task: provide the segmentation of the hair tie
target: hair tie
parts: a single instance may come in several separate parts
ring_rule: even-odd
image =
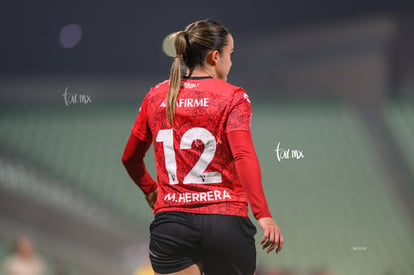
[[[178,55],[178,54],[174,57],[179,58],[183,57],[182,56],[182,54]]]

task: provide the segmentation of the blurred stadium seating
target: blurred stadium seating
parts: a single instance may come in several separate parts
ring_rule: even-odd
[[[414,172],[414,108],[414,102],[412,98],[406,98],[405,100],[401,100],[390,102],[387,111],[387,121],[389,126],[391,130],[394,134],[398,144],[399,144],[401,152],[407,164],[411,169],[411,172]],[[414,179],[414,174],[412,174],[412,175]]]

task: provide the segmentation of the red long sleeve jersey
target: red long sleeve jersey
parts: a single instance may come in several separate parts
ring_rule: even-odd
[[[144,99],[136,120],[132,128],[132,134],[144,141],[153,142],[159,190],[154,213],[165,211],[178,211],[207,214],[218,214],[244,216],[248,216],[248,200],[239,178],[227,136],[232,131],[240,130],[250,132],[251,104],[248,96],[242,88],[234,86],[222,80],[209,78],[191,78],[183,80],[176,104],[174,126],[168,125],[166,114],[166,101],[169,85],[169,80],[164,82],[151,89]],[[263,203],[267,214],[267,205],[263,194]]]

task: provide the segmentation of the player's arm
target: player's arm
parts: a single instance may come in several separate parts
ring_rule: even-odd
[[[157,184],[152,178],[148,172],[145,166],[144,162],[144,158],[147,151],[151,144],[151,141],[145,141],[141,140],[132,133],[129,138],[122,157],[122,162],[129,175],[135,183],[144,193],[149,204],[153,208],[155,201],[156,196]]]
[[[262,185],[260,167],[256,153],[253,144],[250,132],[240,130],[238,131],[232,131],[227,135],[232,153],[235,160],[236,169],[238,173],[242,186],[246,193],[253,213],[257,220],[264,217],[272,217],[267,204]]]
[[[155,203],[157,192],[157,185],[146,169],[144,162],[144,156],[151,144],[152,140],[152,135],[148,123],[148,112],[151,90],[145,97],[142,103],[136,119],[131,130],[131,134],[129,138],[122,157],[122,161],[128,173],[133,180],[140,188],[144,192],[146,199],[152,209]]]
[[[282,249],[283,243],[283,237],[279,228],[273,220],[269,211],[265,196],[263,190],[261,179],[261,175],[260,166],[254,148],[250,132],[246,131],[233,131],[227,134],[233,156],[235,160],[236,169],[238,173],[241,183],[249,201],[252,211],[264,233],[261,243],[264,249],[268,248],[266,253],[269,253],[277,247],[276,252],[277,254]]]

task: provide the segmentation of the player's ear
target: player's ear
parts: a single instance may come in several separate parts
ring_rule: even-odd
[[[219,53],[218,50],[214,50],[210,52],[207,57],[207,63],[210,65],[215,66],[217,62],[219,57]]]

